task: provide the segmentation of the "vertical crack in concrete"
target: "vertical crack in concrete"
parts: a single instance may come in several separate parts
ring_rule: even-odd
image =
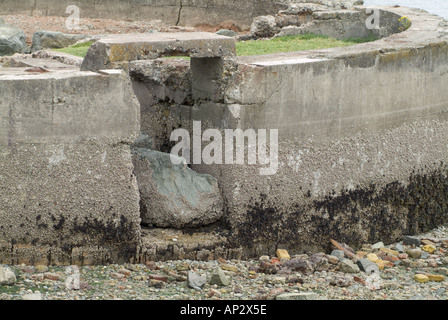
[[[183,8],[183,0],[180,0],[180,6],[179,8],[177,20],[175,25],[178,26],[180,22],[182,10]]]
[[[37,6],[37,0],[35,0],[34,3],[33,7],[31,9],[31,16],[32,18],[35,10],[36,10]]]

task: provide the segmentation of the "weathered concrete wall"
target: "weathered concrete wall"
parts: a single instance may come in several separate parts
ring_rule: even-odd
[[[55,264],[93,264],[113,262],[127,262],[135,253],[140,237],[139,195],[131,159],[130,146],[139,132],[139,106],[127,78],[120,72],[113,71],[110,75],[75,71],[52,71],[44,73],[30,73],[24,68],[2,68],[0,72],[0,231],[0,263]]]
[[[253,17],[266,14],[274,14],[287,6],[282,1],[266,0],[252,0],[248,1],[234,0],[128,0],[105,0],[99,1],[79,0],[75,2],[66,0],[30,0],[20,1],[2,0],[0,14],[8,14],[17,13],[33,15],[43,15],[70,16],[66,12],[67,5],[77,5],[80,10],[80,17],[140,20],[146,21],[153,20],[160,20],[170,25],[196,26],[202,24],[216,25],[228,21],[234,22],[236,26],[245,29],[250,27]]]
[[[224,165],[213,174],[218,177],[228,201],[228,220],[238,245],[251,241],[246,253],[259,254],[267,247],[272,251],[278,246],[292,249],[317,250],[329,244],[329,238],[334,238],[356,246],[382,239],[395,242],[401,235],[419,232],[448,221],[447,185],[448,91],[448,41],[446,23],[430,15],[405,9],[393,9],[400,16],[409,15],[413,23],[412,29],[380,41],[344,49],[321,50],[317,52],[242,59],[234,83],[227,90],[225,103],[231,105],[242,129],[279,129],[279,168],[276,175],[261,177],[255,169]],[[201,165],[192,168],[210,173],[211,168]]]
[[[226,200],[226,222],[231,231],[229,239],[235,246],[244,245],[245,254],[251,256],[273,251],[279,246],[295,251],[326,249],[331,237],[355,246],[380,240],[395,241],[403,234],[412,234],[447,222],[448,170],[446,166],[448,133],[448,26],[442,19],[420,11],[403,8],[382,8],[392,12],[391,17],[409,16],[413,24],[408,31],[377,41],[351,47],[264,56],[239,58],[237,69],[230,81],[219,88],[225,93],[222,101],[212,98],[220,95],[213,90],[202,92],[200,99],[190,103],[177,102],[166,107],[166,124],[177,123],[192,132],[192,121],[202,121],[202,131],[208,128],[279,129],[279,167],[276,175],[260,176],[257,165],[191,165],[194,170],[211,174],[217,178]],[[162,99],[155,95],[154,99],[160,107]],[[166,84],[163,93],[171,86]]]

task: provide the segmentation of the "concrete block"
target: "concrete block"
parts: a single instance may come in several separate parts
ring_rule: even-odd
[[[126,62],[138,60],[144,60],[155,59],[164,56],[188,56],[196,58],[203,58],[233,56],[235,55],[235,39],[211,33],[201,32],[183,32],[178,33],[165,33],[133,34],[111,35],[100,39],[90,47],[84,60],[81,66],[81,70],[86,71],[97,71],[103,69],[115,68],[121,66],[126,66]]]

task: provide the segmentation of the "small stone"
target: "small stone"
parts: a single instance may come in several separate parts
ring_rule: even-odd
[[[444,288],[440,288],[436,291],[436,295],[441,296],[443,296],[445,293],[446,289]]]
[[[399,252],[388,248],[380,248],[380,252],[381,251],[387,254],[388,255],[394,256],[398,256]]]
[[[425,246],[426,245],[436,246],[434,242],[430,240],[426,239],[422,239],[421,242],[421,244]]]
[[[327,259],[329,263],[333,265],[337,265],[339,262],[340,261],[339,258],[333,255],[327,255]]]
[[[421,245],[421,240],[419,238],[412,236],[404,235],[403,238],[403,243],[406,245],[413,245],[417,247]]]
[[[265,298],[265,300],[275,300],[277,296],[283,293],[284,291],[284,289],[282,288],[275,288],[270,291]]]
[[[288,252],[286,251],[288,250],[281,249],[277,249],[276,252],[277,257],[281,260],[284,259],[290,260],[290,256]]]
[[[381,287],[384,289],[396,290],[400,288],[400,284],[398,282],[394,281],[384,281],[381,283]]]
[[[148,269],[150,270],[154,270],[156,269],[156,265],[155,261],[148,261],[145,263]]]
[[[221,267],[221,269],[233,272],[239,272],[239,270],[237,266],[226,264],[222,264]]]
[[[39,273],[31,275],[31,279],[34,280],[39,281],[43,281],[44,279],[44,274],[42,273]]]
[[[429,281],[429,279],[426,275],[420,274],[416,274],[414,277],[415,281],[419,282],[420,283],[425,283]]]
[[[228,286],[230,283],[230,279],[228,278],[220,267],[218,267],[214,272],[211,277],[210,282],[211,285],[215,285],[215,284],[219,286]]]
[[[65,282],[65,287],[69,290],[80,290],[81,286],[80,281],[80,275],[79,273],[75,273],[69,276],[68,276]]]
[[[448,248],[448,239],[445,239],[441,240],[441,243],[443,247]]]
[[[371,261],[371,262],[376,263],[376,261],[380,260],[379,259],[377,255],[373,253],[369,253],[371,254],[367,254],[366,258]]]
[[[169,281],[168,280],[168,277],[163,275],[155,274],[150,274],[149,277],[149,279],[165,282]]]
[[[424,274],[428,277],[429,281],[442,282],[446,279],[445,278],[443,275],[431,274]]]
[[[208,294],[209,297],[215,297],[220,298],[221,296],[221,292],[218,290],[211,288],[210,287]]]
[[[35,271],[38,273],[44,273],[48,271],[48,266],[42,265],[38,265],[35,267]]]
[[[317,294],[312,292],[304,292],[300,293],[284,293],[277,295],[275,299],[278,300],[321,300]]]
[[[111,277],[116,279],[121,280],[125,279],[126,277],[125,275],[117,272],[113,272],[112,274],[111,272]]]
[[[331,252],[331,256],[335,256],[336,257],[340,260],[344,258],[345,254],[342,250],[334,250]]]
[[[444,257],[440,260],[440,264],[444,265],[448,265],[448,257]]]
[[[385,267],[386,266],[385,261],[381,260],[379,260],[375,262],[379,269],[379,270],[383,270]]]
[[[408,257],[409,257],[407,253],[400,253],[398,256],[398,258],[402,260],[403,259],[408,259]]]
[[[186,263],[184,263],[176,265],[176,270],[179,271],[186,271],[190,270],[190,266]]]
[[[127,277],[131,275],[131,271],[127,269],[123,268],[122,268],[117,272],[124,275]]]
[[[356,273],[360,272],[360,270],[359,266],[355,264],[352,260],[346,259],[342,261],[341,262],[341,271],[345,272],[346,273]]]
[[[258,270],[259,273],[272,274],[276,274],[278,271],[276,265],[269,262],[261,262],[260,266]]]
[[[378,242],[372,245],[372,250],[380,249],[384,247],[384,243],[382,242]]]
[[[0,285],[13,285],[17,280],[15,275],[13,271],[8,267],[6,267],[0,266]]]
[[[361,249],[363,251],[369,252],[372,251],[372,245],[370,244],[362,244]]]
[[[42,300],[42,294],[39,292],[34,293],[26,294],[22,296],[22,300]]]
[[[378,265],[377,265],[368,259],[366,258],[362,258],[364,259],[359,259],[357,262],[358,267],[359,265],[360,270],[365,272],[368,274],[375,273],[379,273],[379,269]]]
[[[419,248],[414,248],[416,249],[411,249],[407,250],[407,254],[408,254],[410,258],[416,259],[420,258],[420,257],[422,253],[421,249]]]
[[[431,245],[427,244],[429,245],[424,245],[422,248],[422,250],[427,252],[431,254],[435,252],[436,251],[436,247],[433,245]]]
[[[396,251],[398,251],[400,253],[404,253],[405,251],[404,247],[399,243],[398,242],[395,246]]]
[[[394,256],[386,255],[387,256],[383,256],[382,259],[383,260],[390,262],[394,262],[399,260],[399,257],[398,256]]]
[[[148,286],[151,287],[158,289],[162,289],[166,287],[166,286],[165,282],[153,279],[150,279],[148,282]]]
[[[434,260],[428,260],[427,265],[428,263],[428,267],[434,268],[438,268],[436,267],[438,266],[436,261]]]
[[[440,268],[437,268],[436,272],[444,274],[446,276],[448,276],[448,268],[442,267],[438,267]]]
[[[192,288],[199,291],[199,289],[200,291],[207,281],[206,275],[202,275],[200,276],[195,272],[191,270],[190,270],[187,275],[187,285]]]
[[[342,276],[336,275],[330,279],[330,285],[341,287],[348,287],[352,285],[354,281],[352,277]]]
[[[300,258],[294,258],[294,259],[287,261],[283,263],[283,267],[290,270],[295,272],[299,272],[303,274],[312,274],[315,270],[315,264],[309,260],[304,259]]]
[[[47,279],[56,281],[60,279],[60,275],[59,275],[55,273],[48,272],[44,274],[44,279]]]

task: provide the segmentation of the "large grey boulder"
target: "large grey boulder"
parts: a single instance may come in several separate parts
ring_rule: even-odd
[[[23,30],[11,25],[7,24],[0,24],[0,56],[12,55],[15,53],[25,53],[29,51],[29,49],[26,43],[26,36]]]
[[[160,227],[172,227],[177,228],[196,227],[210,224],[220,219],[223,214],[223,199],[219,190],[217,181],[213,176],[206,174],[200,174],[191,170],[185,163],[176,164],[172,163],[170,154],[136,147],[133,151],[134,172],[137,178],[141,199],[141,213],[142,222],[148,224]]]
[[[31,49],[33,52],[38,50],[47,49],[64,48],[74,44],[79,41],[86,38],[86,35],[78,34],[67,34],[59,32],[47,31],[39,31],[33,34],[33,40]]]

